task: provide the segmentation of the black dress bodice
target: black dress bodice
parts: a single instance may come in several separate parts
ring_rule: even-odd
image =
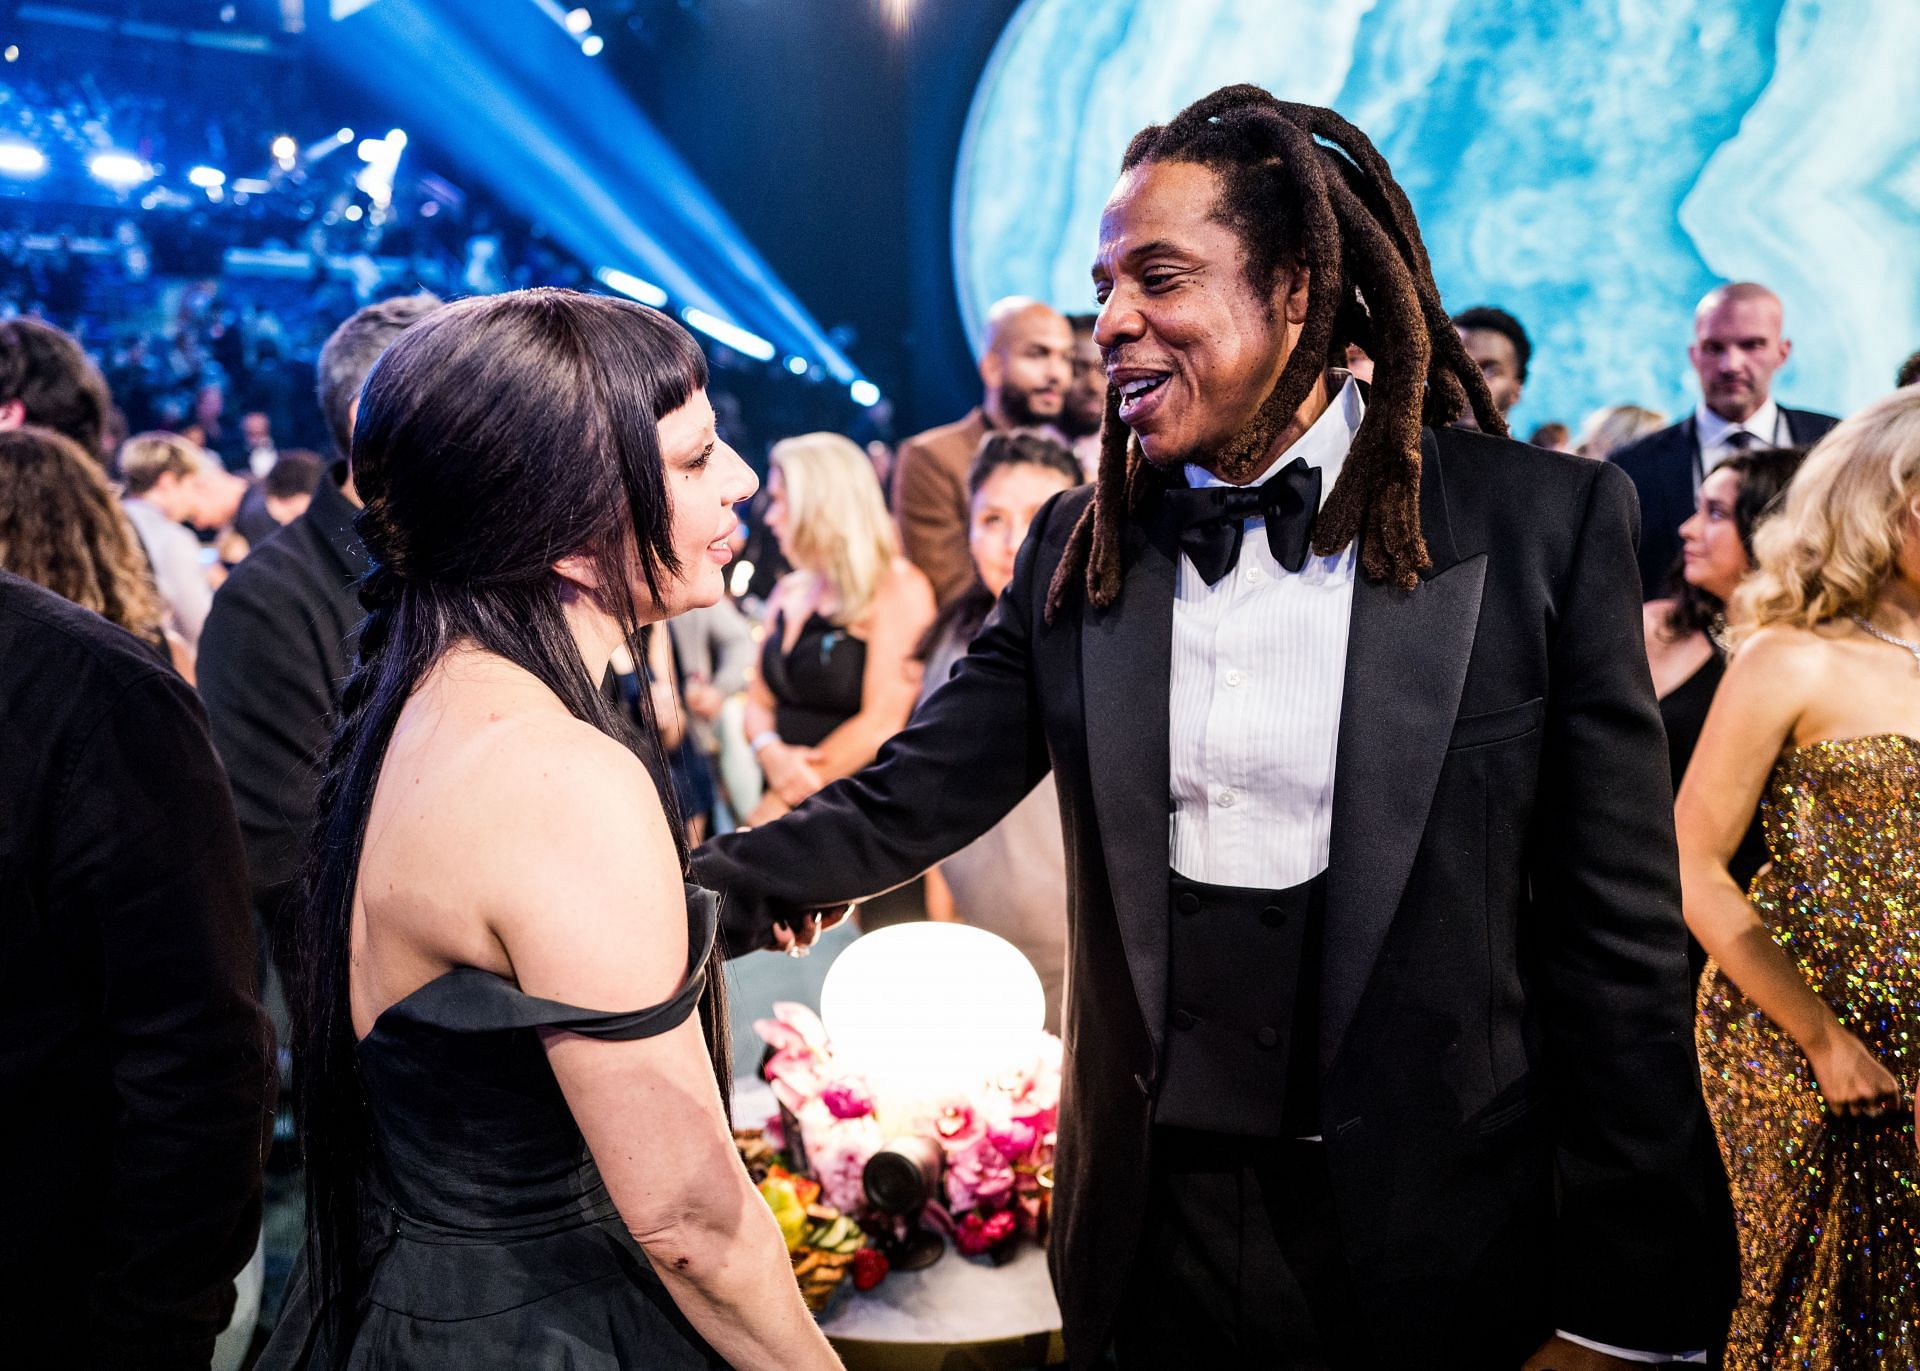
[[[724,1365],[679,1313],[616,1210],[548,1064],[539,1029],[562,1029],[594,1038],[627,1040],[667,1033],[692,1015],[705,988],[704,966],[718,925],[713,893],[688,886],[689,964],[682,990],[664,1004],[627,1014],[590,1011],[524,994],[509,981],[473,967],[449,971],[387,1009],[358,1047],[371,1131],[369,1270],[367,1291],[343,1365],[356,1371],[393,1367],[462,1368],[706,1368]],[[324,1338],[300,1279],[261,1368],[325,1368]]]
[[[785,614],[776,614],[762,648],[761,675],[776,702],[775,727],[784,743],[802,747],[816,746],[836,728],[860,712],[867,652],[866,643],[818,613],[809,615],[792,647],[785,648]]]

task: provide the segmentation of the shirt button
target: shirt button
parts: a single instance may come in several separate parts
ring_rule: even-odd
[[[1228,687],[1235,688],[1239,687],[1243,682],[1243,676],[1241,672],[1237,670],[1229,670],[1225,677],[1225,682]]]
[[[1230,788],[1220,791],[1217,802],[1222,807],[1232,807],[1237,801],[1238,797],[1236,792]]]
[[[1198,912],[1201,902],[1199,896],[1191,890],[1180,894],[1177,899],[1177,906],[1182,913],[1191,914]]]
[[[1174,1027],[1181,1030],[1188,1030],[1193,1028],[1197,1021],[1195,1016],[1190,1012],[1183,1009],[1175,1011],[1171,1017]]]
[[[1264,572],[1258,567],[1248,567],[1244,573],[1244,580],[1250,584],[1258,583],[1264,579]]]
[[[1285,921],[1285,911],[1278,906],[1268,906],[1262,912],[1262,920],[1269,928],[1277,928]]]
[[[1264,1049],[1272,1049],[1278,1044],[1279,1038],[1278,1031],[1271,1027],[1262,1027],[1255,1036],[1260,1047]]]

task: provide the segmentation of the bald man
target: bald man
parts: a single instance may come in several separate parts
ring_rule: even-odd
[[[1692,514],[1702,478],[1724,460],[1742,450],[1812,444],[1838,421],[1825,413],[1782,408],[1771,398],[1772,379],[1791,354],[1791,342],[1784,334],[1782,305],[1777,295],[1762,285],[1741,281],[1713,289],[1697,304],[1689,356],[1701,387],[1701,402],[1683,421],[1616,450],[1610,458],[1633,479],[1641,505],[1639,559],[1644,599],[1655,599],[1669,593],[1681,550],[1678,527]]]
[[[981,441],[990,430],[1058,423],[1072,380],[1074,336],[1067,319],[1051,307],[1027,297],[1010,297],[995,304],[988,314],[985,347],[978,366],[984,389],[982,404],[958,421],[924,432],[900,445],[892,497],[905,555],[928,576],[942,605],[963,591],[975,576],[969,548],[968,472]]]

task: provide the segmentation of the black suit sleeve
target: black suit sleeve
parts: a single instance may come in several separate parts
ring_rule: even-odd
[[[771,945],[771,920],[800,909],[829,907],[875,896],[912,879],[988,830],[1034,788],[1050,767],[1037,707],[1031,657],[1034,626],[1046,584],[1038,555],[1056,499],[1037,516],[1016,564],[1013,580],[948,682],[932,693],[868,768],[821,790],[788,815],[757,830],[717,838],[700,847],[693,860],[696,879],[724,895],[724,929],[730,956]]]
[[[82,746],[61,798],[49,904],[56,917],[98,930],[103,1043],[115,1119],[102,1188],[102,1253],[88,1296],[90,1326],[72,1332],[93,1351],[86,1364],[138,1367],[204,1366],[232,1308],[231,1282],[253,1251],[260,1230],[263,1160],[270,1133],[273,1086],[269,1031],[255,992],[255,944],[246,896],[240,843],[224,773],[208,738],[199,705],[179,680],[156,673],[131,685]]]
[[[270,934],[277,937],[286,925],[290,902],[296,897],[304,847],[315,813],[318,768],[330,738],[332,701],[326,686],[337,665],[322,654],[316,633],[290,631],[306,619],[307,609],[291,598],[281,602],[260,594],[261,587],[234,580],[217,595],[199,646],[198,684],[209,713],[214,739],[232,780],[232,791],[243,838],[252,900]]]
[[[1635,505],[1628,480],[1613,467],[1596,472],[1562,594],[1550,649],[1550,687],[1532,873],[1548,982],[1543,1009],[1552,1077],[1561,1203],[1556,1245],[1555,1314],[1558,1327],[1613,1346],[1674,1353],[1706,1349],[1724,1329],[1725,1304],[1716,1305],[1727,1211],[1700,1159],[1706,1119],[1698,1082],[1665,740],[1643,648],[1634,548]]]

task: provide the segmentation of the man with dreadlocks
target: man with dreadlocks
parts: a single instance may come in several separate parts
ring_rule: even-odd
[[[1057,780],[1071,872],[1067,1061],[1050,1252],[1072,1365],[1138,1367],[1593,1368],[1698,1356],[1724,1329],[1732,1271],[1728,1202],[1699,1159],[1712,1145],[1698,1091],[1664,743],[1640,645],[1632,491],[1617,471],[1514,444],[1442,306],[1408,202],[1369,140],[1336,115],[1236,85],[1137,135],[1103,216],[1094,276],[1109,387],[1099,478],[1037,516],[1011,585],[956,672],[872,766],[766,828],[713,843],[695,863],[703,881],[731,892],[735,928],[792,944],[820,922],[797,916],[900,883],[988,828],[1051,768]],[[1368,392],[1332,367],[1352,344],[1375,362]],[[1483,433],[1448,427],[1469,404]]]

